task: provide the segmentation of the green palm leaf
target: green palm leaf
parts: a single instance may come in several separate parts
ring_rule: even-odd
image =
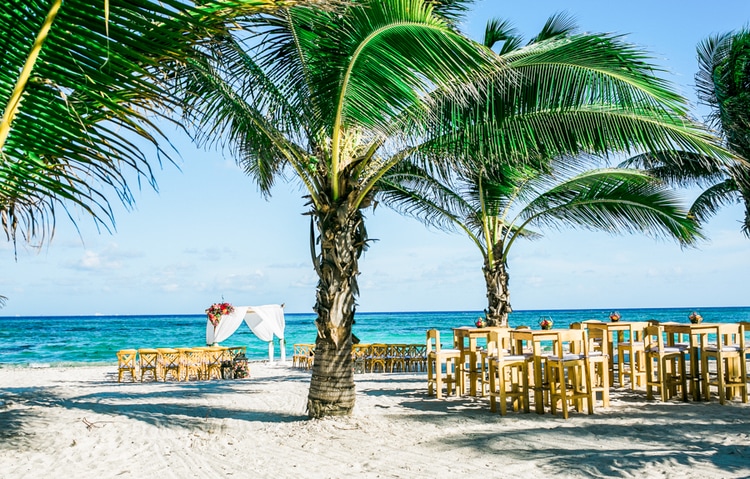
[[[12,239],[20,227],[24,238],[43,237],[53,223],[54,205],[78,206],[104,226],[114,222],[107,193],[112,192],[128,206],[133,201],[126,177],[133,175],[155,186],[151,162],[143,144],[150,145],[160,158],[169,158],[162,146],[170,144],[154,122],[155,114],[166,118],[177,106],[171,91],[164,88],[165,70],[195,54],[195,47],[211,33],[225,31],[223,14],[230,8],[239,13],[297,3],[260,0],[204,2],[198,7],[188,0],[109,0],[105,5],[79,0],[52,3],[34,0],[11,0],[0,5],[0,28],[4,41],[0,64],[0,101],[5,106],[3,128],[9,134],[0,137],[0,204],[5,232]]]
[[[614,233],[639,233],[674,238],[683,244],[692,244],[701,237],[695,223],[688,218],[677,197],[656,179],[644,173],[631,170],[615,169],[602,169],[589,171],[568,180],[542,194],[527,205],[519,215],[526,222],[537,226],[558,227],[582,227]]]

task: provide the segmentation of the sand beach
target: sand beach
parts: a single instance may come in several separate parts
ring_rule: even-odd
[[[0,368],[0,477],[5,478],[146,478],[232,477],[243,478],[361,478],[605,477],[741,478],[750,476],[750,404],[691,403],[647,401],[643,393],[614,388],[611,406],[591,416],[576,413],[568,420],[549,415],[511,413],[505,417],[490,413],[486,398],[456,398],[438,399],[427,397],[424,374],[357,374],[357,405],[353,417],[308,421],[304,410],[310,373],[279,364],[251,363],[251,378],[242,380],[181,383],[116,383],[115,366],[27,368]]]

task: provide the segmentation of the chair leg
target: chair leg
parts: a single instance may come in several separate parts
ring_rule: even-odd
[[[436,359],[435,383],[436,391],[436,397],[440,400],[442,397],[442,361]],[[447,360],[446,362],[446,370],[447,368]]]
[[[721,405],[725,405],[726,399],[725,380],[724,361],[722,357],[718,356],[716,362],[717,381],[719,401]]]

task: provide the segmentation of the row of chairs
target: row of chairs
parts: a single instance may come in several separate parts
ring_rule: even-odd
[[[229,347],[213,346],[190,348],[158,348],[124,349],[117,352],[118,364],[118,382],[122,382],[124,378],[129,378],[132,382],[139,381],[161,381],[174,380],[179,381],[219,379],[223,377],[222,366],[234,361],[240,356],[245,358],[246,346]]]
[[[427,360],[427,346],[423,344],[388,344],[382,343],[364,344],[360,343],[352,345],[352,358],[354,371],[358,373],[381,372],[421,372],[426,370]],[[310,369],[313,365],[315,344],[294,344],[292,357],[293,367],[306,369]]]

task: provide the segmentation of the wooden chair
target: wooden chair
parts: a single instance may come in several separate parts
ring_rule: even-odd
[[[370,346],[369,344],[364,344],[361,343],[357,344],[352,344],[352,356],[353,368],[355,373],[367,373],[367,358],[370,354],[369,350]]]
[[[496,330],[490,332],[487,344],[487,362],[489,382],[488,392],[490,399],[490,411],[497,412],[497,402],[500,401],[500,415],[506,415],[508,398],[511,398],[514,411],[522,409],[528,413],[530,409],[529,402],[529,374],[528,367],[529,363],[527,355],[521,354],[512,354],[509,348],[510,342],[509,330],[504,332]]]
[[[442,398],[442,389],[445,384],[448,395],[460,390],[459,377],[459,363],[461,354],[459,350],[455,349],[442,349],[440,341],[440,334],[438,330],[434,329],[429,329],[426,334],[427,369],[428,395],[432,395],[434,390],[437,398]]]
[[[370,344],[369,355],[367,361],[370,372],[376,372],[376,368],[379,368],[381,372],[386,372],[387,368],[389,345],[382,343]]]
[[[553,345],[553,353],[546,358],[545,365],[545,374],[549,387],[550,406],[552,414],[556,414],[558,401],[561,403],[562,414],[564,419],[569,418],[569,407],[571,403],[577,411],[581,412],[583,401],[586,401],[588,414],[593,414],[594,410],[593,392],[591,385],[591,365],[588,355],[588,342],[586,331],[582,329],[570,329],[559,331]]]
[[[158,381],[159,371],[158,352],[156,349],[146,348],[138,349],[138,354],[140,361],[140,370],[141,382],[145,381],[148,374],[150,374],[152,381]]]
[[[412,366],[410,370],[414,372],[425,372],[427,369],[427,348],[425,344],[410,344],[411,367]]]
[[[609,407],[610,391],[610,363],[611,359],[608,353],[608,349],[605,345],[605,334],[603,330],[594,328],[590,329],[586,329],[588,344],[588,356],[590,364],[590,382],[595,402],[599,394],[601,398],[602,407]],[[570,329],[585,329],[587,322],[581,323],[571,323]]]
[[[222,379],[221,363],[224,359],[225,348],[217,347],[209,347],[203,348],[204,358],[203,376],[205,380],[209,380],[215,377],[218,379]]]
[[[132,383],[136,381],[137,359],[137,350],[133,349],[123,349],[116,353],[118,360],[118,382],[122,382],[123,376],[126,373],[130,374]]]
[[[665,346],[663,326],[647,326],[644,330],[644,345],[646,365],[646,387],[648,400],[654,398],[653,390],[658,388],[662,401],[666,401],[677,394],[678,389],[682,396],[683,400],[687,401],[686,353],[687,349],[682,346]]]
[[[406,372],[406,364],[409,351],[408,345],[404,344],[388,344],[387,363],[388,368],[391,373],[395,370],[402,372]]]
[[[204,351],[196,348],[187,348],[182,351],[182,360],[183,372],[181,376],[185,381],[196,380],[202,380],[204,371]]]
[[[716,387],[720,404],[724,404],[726,400],[734,397],[736,393],[740,392],[743,404],[748,402],[746,348],[744,333],[744,324],[716,324],[716,331],[717,344],[705,346],[701,353],[704,399],[710,400],[710,387]],[[715,374],[710,373],[709,362],[712,358],[715,362]]]
[[[645,364],[645,347],[643,339],[643,329],[647,324],[632,323],[628,331],[628,340],[618,342],[617,346],[618,358],[618,376],[620,387],[625,387],[625,376],[629,377],[631,389],[635,390],[637,386],[645,386],[646,375]]]
[[[498,329],[489,331],[487,338],[486,346],[479,351],[480,383],[480,395],[483,396],[489,391],[489,358],[498,356],[498,348],[500,348],[505,355],[510,355],[512,350],[510,335],[510,329]]]
[[[172,348],[157,348],[158,355],[159,369],[162,377],[162,381],[166,381],[168,377],[171,374],[172,379],[180,381],[181,377],[181,356],[179,350]]]
[[[312,364],[314,357],[314,349],[315,345],[313,344],[302,343],[302,344],[293,344],[293,358],[292,356],[293,367],[308,369],[312,368]]]

